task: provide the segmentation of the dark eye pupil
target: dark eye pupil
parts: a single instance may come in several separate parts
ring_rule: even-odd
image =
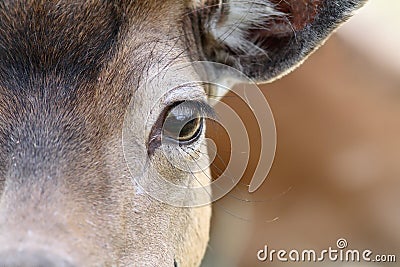
[[[187,143],[194,142],[200,135],[202,128],[202,119],[199,112],[193,111],[193,109],[189,112],[185,109],[179,108],[179,107],[171,110],[167,116],[164,123],[163,130],[163,135],[169,138],[180,142],[181,143]]]
[[[198,118],[190,120],[188,123],[187,123],[184,125],[179,134],[179,137],[184,138],[193,134],[193,131],[197,129],[197,124],[199,123]]]

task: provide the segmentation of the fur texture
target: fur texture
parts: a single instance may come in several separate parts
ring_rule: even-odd
[[[223,0],[219,1],[134,0],[108,1],[80,1],[6,0],[0,4],[0,266],[37,264],[83,266],[199,266],[207,245],[211,207],[181,208],[167,205],[146,195],[133,180],[125,162],[122,144],[122,130],[126,112],[132,100],[134,113],[129,113],[129,125],[138,144],[147,145],[153,124],[169,105],[158,102],[160,95],[165,94],[176,102],[182,102],[196,95],[201,101],[206,102],[206,88],[193,88],[196,92],[171,95],[168,87],[160,83],[150,89],[142,86],[154,77],[161,79],[160,71],[174,63],[188,63],[193,60],[202,59],[229,64],[258,80],[270,80],[289,70],[301,61],[322,42],[337,25],[348,17],[353,9],[361,6],[362,0],[252,1]],[[155,146],[145,172],[146,178],[151,179],[160,175],[172,181],[184,181],[187,185],[197,182],[206,183],[210,177],[207,170],[197,176],[170,165],[162,151]],[[195,70],[185,73],[186,79],[197,80]],[[167,148],[167,153],[183,160],[183,156]],[[166,84],[182,77],[170,77]]]
[[[248,32],[254,29],[266,27],[266,22],[277,18],[285,17],[284,13],[277,11],[273,4],[267,1],[257,0],[252,1],[231,1],[221,2],[219,7],[220,11],[216,15],[211,18],[206,27],[214,38],[220,43],[224,43],[226,47],[236,53],[244,53],[256,56],[265,53],[264,49],[258,43],[248,39]]]

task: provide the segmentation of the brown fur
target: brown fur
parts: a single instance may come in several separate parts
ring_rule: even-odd
[[[124,160],[121,135],[125,112],[132,98],[138,110],[149,112],[157,93],[164,92],[169,88],[158,88],[158,92],[138,90],[152,74],[174,62],[187,62],[207,56],[200,44],[204,44],[199,32],[200,26],[187,23],[194,21],[189,14],[195,13],[186,1],[162,1],[154,0],[132,1],[60,1],[23,0],[17,1],[2,1],[0,5],[0,264],[31,266],[29,262],[31,252],[56,255],[47,259],[57,266],[64,262],[79,266],[172,266],[176,264],[183,266],[199,266],[207,244],[210,214],[210,207],[192,208],[179,208],[170,206],[137,192]],[[162,164],[163,157],[155,152],[151,160],[163,168],[166,175],[171,178],[181,175],[179,170]],[[139,113],[132,124],[143,124]],[[199,179],[206,181],[207,172]],[[279,71],[284,67],[276,65]]]
[[[181,5],[148,1],[139,2],[134,5],[123,1],[119,3],[104,1],[65,1],[53,2],[33,1],[7,1],[0,5],[0,44],[1,166],[4,190],[1,202],[0,230],[2,239],[0,247],[14,249],[26,245],[28,250],[43,250],[58,254],[79,265],[109,265],[118,263],[131,266],[134,261],[143,266],[165,265],[172,266],[175,260],[185,265],[197,265],[201,259],[208,235],[209,208],[189,209],[173,208],[144,196],[135,196],[133,185],[123,159],[120,136],[125,110],[135,90],[146,77],[146,71],[165,54],[167,45],[176,45],[178,33],[172,33],[170,27],[179,28],[177,15],[183,12]],[[206,221],[201,223],[202,227],[191,222],[200,211]],[[162,64],[167,64],[176,54],[165,55]],[[189,254],[193,257],[181,257]]]

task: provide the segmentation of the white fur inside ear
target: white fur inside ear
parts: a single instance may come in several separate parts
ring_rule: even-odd
[[[279,17],[283,17],[285,14],[276,10],[271,2],[264,0],[232,0],[226,1],[220,0],[220,5],[229,5],[225,9],[229,11],[227,15],[216,16],[210,20],[208,27],[209,30],[216,40],[223,43],[235,52],[243,52],[254,55],[261,54],[265,54],[265,51],[252,40],[247,40],[246,36],[249,30],[266,27],[266,21]]]

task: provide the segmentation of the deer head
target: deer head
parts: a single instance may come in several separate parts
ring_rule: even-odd
[[[181,186],[208,182],[208,170],[195,174],[177,167],[167,159],[167,154],[179,162],[185,162],[192,152],[207,153],[203,145],[205,126],[202,117],[213,112],[207,101],[207,94],[218,95],[218,88],[207,88],[201,85],[185,86],[185,80],[199,80],[198,71],[189,64],[199,60],[225,64],[237,69],[258,82],[271,81],[297,66],[365,1],[361,0],[258,0],[248,1],[224,0],[158,1],[154,0],[126,1],[73,1],[9,0],[0,2],[0,266],[198,266],[207,246],[211,209],[209,205],[198,207],[182,207],[170,205],[152,197],[133,179],[123,151],[130,155],[129,161],[145,163],[136,165],[145,181],[158,177]],[[186,64],[184,75],[160,75],[173,64]],[[232,79],[211,68],[205,72],[220,79]],[[123,129],[128,129],[130,143],[123,143]],[[184,84],[171,89],[170,84]]]

